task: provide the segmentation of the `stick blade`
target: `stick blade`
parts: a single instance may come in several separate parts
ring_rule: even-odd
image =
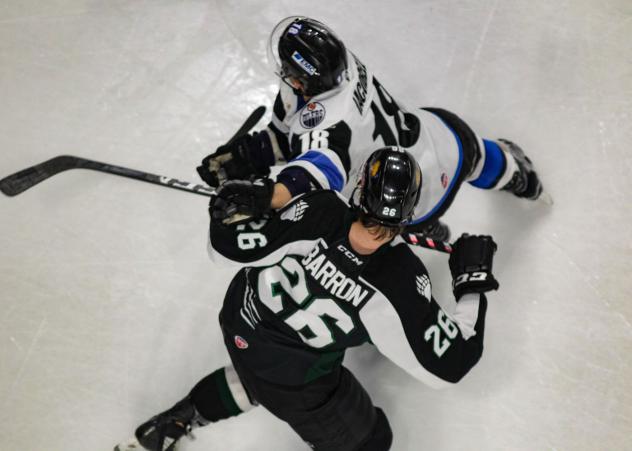
[[[25,191],[52,176],[60,172],[81,166],[81,159],[73,156],[61,155],[36,165],[27,168],[10,175],[0,180],[0,191],[7,196],[13,197]]]

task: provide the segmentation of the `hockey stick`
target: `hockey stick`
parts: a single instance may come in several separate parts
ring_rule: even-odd
[[[151,173],[74,156],[61,155],[8,176],[0,181],[0,191],[6,195],[13,197],[27,190],[45,180],[61,172],[71,169],[89,169],[138,180],[209,197],[214,194],[215,190],[209,187]],[[407,243],[451,254],[452,250],[450,243],[433,240],[417,233],[407,233],[400,235]],[[266,107],[260,106],[251,113],[244,123],[230,139],[229,144],[252,129],[265,113]]]
[[[8,176],[0,181],[0,191],[8,196],[15,196],[29,189],[43,181],[61,172],[71,169],[89,169],[130,178],[171,188],[206,196],[211,196],[215,191],[206,186],[178,180],[174,178],[153,174],[129,168],[109,164],[74,156],[61,155]],[[265,113],[266,107],[260,106],[251,113],[244,123],[230,139],[229,144],[252,129]]]
[[[73,156],[62,155],[53,158],[37,165],[27,168],[0,181],[0,189],[6,196],[15,196],[58,173],[71,169],[89,169],[129,178],[207,196],[213,195],[214,189],[204,186],[178,180],[174,178],[158,175],[137,170]]]
[[[436,241],[423,235],[419,233],[405,233],[401,235],[401,236],[407,243],[418,246],[446,253],[451,253],[453,249],[449,242],[440,241]]]

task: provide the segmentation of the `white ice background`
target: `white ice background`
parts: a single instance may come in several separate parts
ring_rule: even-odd
[[[393,450],[632,450],[632,125],[632,3],[628,0],[473,0],[331,1],[3,0],[0,4],[0,177],[60,154],[73,154],[195,182],[197,162],[230,136],[254,107],[272,102],[277,82],[265,62],[266,37],[278,19],[294,14],[308,14],[331,25],[355,53],[372,67],[391,93],[411,106],[441,106],[460,114],[482,137],[508,137],[521,144],[537,165],[545,185],[556,201],[552,208],[464,186],[446,217],[454,232],[491,233],[500,245],[494,268],[502,289],[489,296],[485,350],[481,363],[458,385],[442,392],[428,389],[367,346],[348,353],[346,362],[390,418],[395,436]],[[104,174],[75,170],[61,174],[14,198],[0,197],[0,449],[4,451],[104,451],[131,434],[136,425],[180,399],[200,378],[227,362],[216,317],[233,270],[212,265],[206,256],[207,206],[206,198]],[[245,451],[292,451],[307,449],[288,427],[261,408],[198,432],[184,450]],[[435,296],[449,305],[449,274],[446,256],[428,251],[419,253],[431,272]]]

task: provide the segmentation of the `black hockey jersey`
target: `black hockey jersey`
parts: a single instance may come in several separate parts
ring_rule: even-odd
[[[296,198],[270,218],[230,227],[213,221],[210,228],[209,255],[218,263],[241,263],[245,266],[234,279],[227,293],[221,315],[221,321],[228,345],[258,376],[271,382],[287,385],[300,385],[316,378],[340,364],[347,348],[371,342],[387,357],[414,376],[435,388],[460,380],[481,357],[486,300],[483,294],[459,301],[465,307],[451,318],[434,300],[427,270],[406,244],[397,240],[383,246],[368,257],[354,252],[348,240],[349,230],[356,218],[355,214],[338,194],[331,191],[315,191]]]

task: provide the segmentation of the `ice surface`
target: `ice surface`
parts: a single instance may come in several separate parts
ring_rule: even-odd
[[[490,296],[485,354],[479,365],[456,387],[438,392],[423,386],[368,347],[348,352],[347,362],[389,417],[395,434],[394,450],[632,450],[632,282],[629,269],[632,256],[632,116],[632,4],[629,0],[397,1],[307,2],[168,1],[4,0],[0,8],[0,177],[59,154],[68,153],[194,181],[196,162],[233,133],[254,106],[272,101],[277,83],[264,61],[267,35],[277,21],[290,14],[305,13],[329,23],[398,99],[407,99],[409,106],[441,106],[459,113],[484,137],[512,137],[528,151],[556,202],[552,208],[464,186],[446,218],[455,232],[490,232],[500,244],[495,270],[502,289]],[[10,451],[62,451],[109,450],[140,422],[181,398],[197,380],[227,361],[216,318],[232,270],[211,265],[205,254],[207,215],[205,198],[112,176],[79,170],[58,175],[16,198],[0,198],[0,449]],[[185,450],[294,451],[305,447],[288,427],[262,409],[202,430]],[[446,257],[427,251],[421,253],[431,272],[436,296],[446,299],[449,293]]]

